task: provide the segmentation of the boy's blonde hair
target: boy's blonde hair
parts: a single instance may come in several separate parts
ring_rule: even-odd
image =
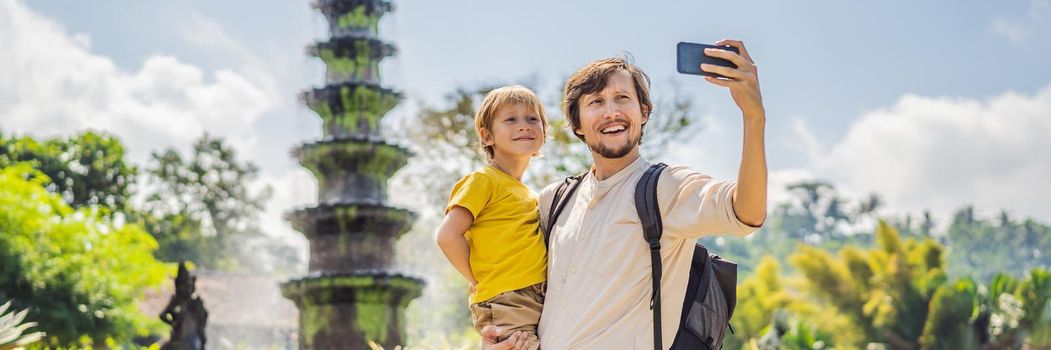
[[[475,116],[475,130],[478,135],[480,147],[486,157],[487,162],[492,161],[494,156],[493,146],[485,145],[482,139],[482,129],[490,130],[491,135],[492,125],[497,111],[502,107],[507,105],[522,104],[532,109],[538,116],[542,125],[542,137],[546,137],[548,125],[545,112],[542,104],[536,94],[527,88],[519,85],[512,85],[498,88],[490,91],[485,97]]]

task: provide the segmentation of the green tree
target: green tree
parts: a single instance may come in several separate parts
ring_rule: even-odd
[[[887,220],[900,232],[901,236],[912,237],[919,239],[928,238],[932,238],[944,243],[946,242],[944,235],[938,234],[934,231],[936,225],[936,221],[930,210],[924,210],[921,214],[915,215],[908,213],[900,218]]]
[[[970,275],[981,281],[990,281],[998,273],[1005,272],[1019,277],[1027,271],[1039,267],[1046,268],[1051,267],[1051,226],[1039,223],[1032,219],[1019,221],[1011,217],[1007,212],[1003,211],[995,218],[985,219],[976,216],[974,208],[969,206],[959,210],[954,214],[947,233],[947,245],[953,250],[949,257],[952,264],[951,274],[956,275]]]
[[[812,324],[797,318],[793,318],[783,310],[778,310],[774,315],[771,325],[767,327],[763,336],[757,339],[753,338],[741,348],[751,350],[811,350],[834,349],[835,347],[829,334],[820,330]]]
[[[159,324],[156,320],[142,315],[137,308],[137,302],[147,288],[158,286],[171,269],[155,259],[152,254],[157,245],[153,238],[136,225],[119,225],[101,216],[100,211],[88,206],[74,209],[60,197],[46,189],[51,182],[47,176],[23,163],[0,169],[0,213],[0,299],[13,299],[16,308],[30,308],[28,319],[39,324],[39,329],[47,333],[48,343],[55,345],[78,345],[83,337],[89,343],[109,339],[119,342],[126,342],[139,335],[144,335]]]
[[[755,273],[740,282],[737,289],[738,303],[731,323],[736,332],[727,336],[724,347],[728,349],[809,349],[832,348],[834,343],[831,335],[833,331],[847,330],[852,331],[852,326],[845,317],[832,309],[815,304],[792,286],[799,284],[798,278],[786,276],[780,269],[779,263],[772,256],[765,256],[756,267]],[[816,320],[822,320],[820,329]]]
[[[60,195],[73,207],[91,206],[105,210],[106,215],[122,212],[128,207],[131,188],[135,181],[138,169],[124,160],[125,150],[119,139],[102,132],[86,131],[69,138],[54,138],[40,141],[28,136],[18,137],[6,136],[0,131],[0,167],[5,167],[20,162],[28,162],[51,179],[47,186],[49,190]]]
[[[954,285],[948,282],[943,258],[944,248],[932,240],[901,240],[896,230],[885,222],[881,222],[875,233],[876,245],[867,252],[851,247],[840,250],[839,258],[835,258],[825,251],[804,246],[790,259],[806,279],[806,290],[821,303],[832,307],[847,316],[867,341],[884,342],[895,348],[908,349],[919,348],[921,336],[952,338],[952,334],[938,333],[923,333],[952,328],[959,324],[946,325],[935,322],[936,327],[926,326],[929,319],[968,320],[973,310],[956,303],[943,302],[960,293],[953,293]],[[936,293],[938,297],[933,311],[931,305]],[[972,295],[964,295],[963,299],[975,297]],[[960,281],[965,284],[974,282]]]
[[[796,319],[787,322],[786,328],[785,332],[781,335],[781,349],[792,350],[812,350],[830,349],[834,348],[831,337],[827,332],[823,332],[813,325],[801,320]]]
[[[783,287],[784,282],[780,274],[778,261],[768,256],[762,259],[757,266],[753,275],[737,285],[737,298],[738,302],[731,322],[736,332],[728,335],[724,345],[730,349],[740,349],[749,339],[758,338],[770,329],[771,317],[780,310],[784,309],[797,302]]]
[[[192,156],[185,158],[172,148],[154,153],[147,169],[149,180],[147,184],[148,193],[140,221],[161,245],[156,256],[165,261],[188,260],[206,268],[228,270],[259,267],[251,261],[260,253],[247,254],[248,247],[261,245],[269,240],[258,225],[258,218],[270,193],[269,187],[254,192],[249,185],[257,179],[259,169],[254,163],[239,161],[234,149],[218,138],[206,134],[194,142]],[[281,247],[265,246],[276,249]]]
[[[775,226],[784,231],[787,238],[794,241],[800,241],[815,244],[831,240],[842,240],[852,233],[851,226],[867,218],[874,218],[884,201],[875,193],[853,203],[839,195],[832,184],[824,181],[804,181],[785,186],[789,193],[793,194],[794,198],[777,206],[772,216],[776,221]]]
[[[1044,327],[1045,316],[1051,295],[1051,273],[1046,269],[1038,268],[1030,271],[1023,280],[1003,273],[995,275],[987,289],[978,290],[978,313],[975,323],[975,330],[978,334],[980,342],[987,345],[986,348],[1001,348],[1018,347],[1030,334],[1037,333]]]
[[[988,289],[982,287],[968,276],[949,281],[944,246],[932,239],[901,239],[896,229],[882,221],[875,233],[875,246],[866,251],[851,247],[841,250],[838,258],[823,250],[804,246],[790,259],[805,278],[804,288],[817,304],[831,307],[848,318],[866,341],[881,342],[898,349],[953,349],[1000,348],[1006,344],[1014,344],[1035,328],[1041,319],[1051,297],[1051,277],[1045,269],[1034,269],[1026,279],[1020,281],[1006,275],[998,275]],[[858,348],[866,344],[853,342]],[[832,332],[842,337],[842,332]]]
[[[209,268],[233,269],[242,266],[297,271],[299,262],[297,252],[288,245],[262,236],[256,222],[269,193],[268,189],[252,193],[247,186],[258,176],[258,168],[253,164],[239,161],[233,150],[219,139],[206,135],[196,141],[192,158],[184,160],[173,148],[154,154],[146,179],[153,181],[143,186],[137,182],[138,169],[124,159],[125,151],[119,139],[102,132],[87,131],[68,138],[57,137],[41,141],[28,136],[16,137],[0,134],[0,167],[26,161],[53,181],[47,183],[48,190],[59,195],[74,208],[89,207],[109,219],[118,214],[123,221],[135,222],[154,235],[161,245],[156,255],[167,261],[190,260]],[[131,201],[132,191],[148,192],[145,203]],[[238,255],[249,250],[258,254]]]

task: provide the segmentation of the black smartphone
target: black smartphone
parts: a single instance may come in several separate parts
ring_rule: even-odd
[[[728,60],[704,55],[704,49],[708,48],[712,48],[730,51],[739,54],[739,50],[735,47],[731,46],[719,46],[703,44],[683,42],[677,43],[677,72],[684,74],[702,75],[720,78],[726,78],[719,74],[702,71],[700,67],[701,63],[705,63],[732,68],[737,68],[737,66]]]

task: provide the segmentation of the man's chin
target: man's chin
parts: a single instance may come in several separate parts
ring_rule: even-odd
[[[622,158],[630,154],[634,147],[629,142],[628,144],[622,145],[618,147],[612,147],[602,144],[595,146],[588,145],[593,152],[597,153],[603,157],[609,159],[617,159]]]

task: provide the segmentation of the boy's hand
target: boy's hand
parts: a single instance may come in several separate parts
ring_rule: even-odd
[[[487,325],[481,331],[482,340],[481,349],[484,350],[510,350],[525,349],[525,338],[524,333],[520,331],[516,331],[503,342],[498,342],[499,337],[503,332],[502,328],[492,325]]]
[[[469,282],[469,284],[468,289],[469,293],[473,295],[476,291],[477,282]]]

